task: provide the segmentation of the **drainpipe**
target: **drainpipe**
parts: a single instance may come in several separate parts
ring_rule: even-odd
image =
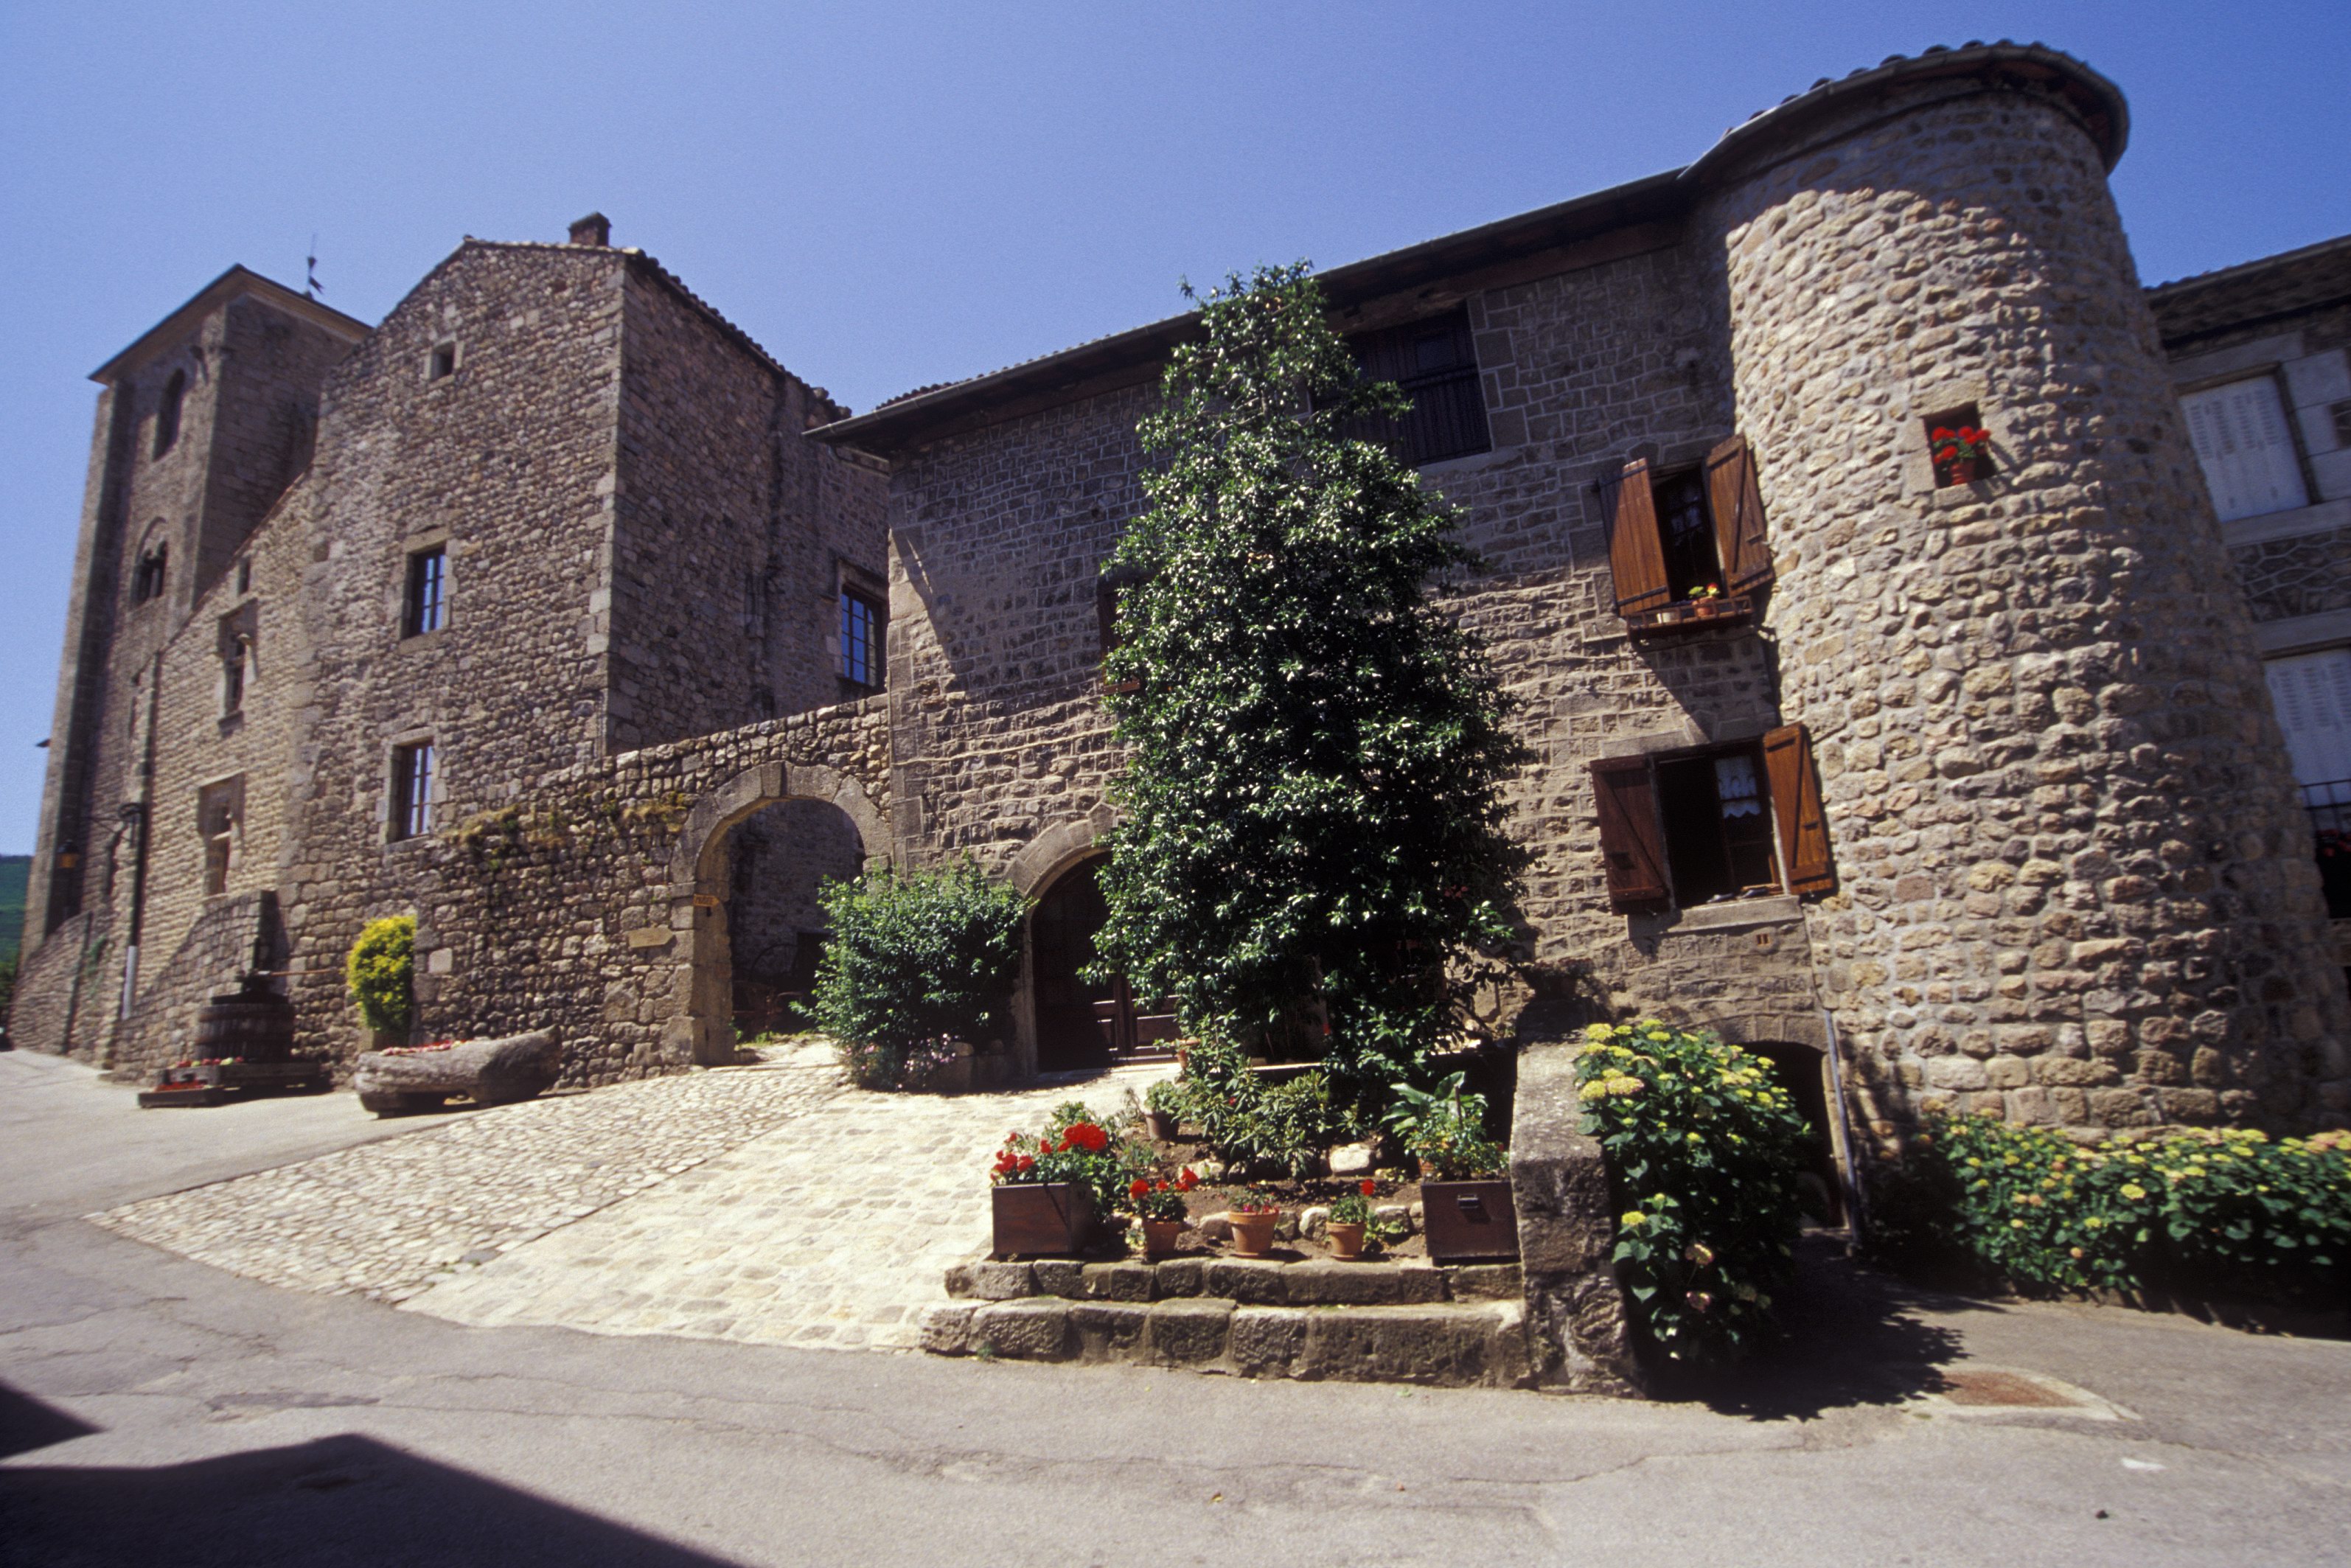
[[[1840,1162],[1840,1175],[1855,1243],[1860,1242],[1866,1229],[1866,1215],[1862,1188],[1856,1178],[1855,1147],[1845,1092],[1845,1077],[1837,1030],[1833,1014],[1825,1008],[1820,1009],[1826,1040],[1837,1128],[1844,1158]]]
[[[159,647],[151,664],[144,745],[141,765],[140,799],[122,807],[122,820],[133,838],[133,870],[131,905],[126,935],[122,986],[119,1016],[126,1019],[131,1013],[135,993],[152,835],[152,800],[154,775],[162,653]]]

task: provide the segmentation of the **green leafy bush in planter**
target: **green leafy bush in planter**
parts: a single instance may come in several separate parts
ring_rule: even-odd
[[[1709,1034],[1646,1020],[1631,1025],[1592,1025],[1575,1067],[1584,1107],[1583,1130],[1601,1141],[1619,1212],[1614,1261],[1635,1303],[1636,1322],[1656,1347],[1673,1362],[1696,1364],[1736,1359],[1770,1329],[1772,1299],[1787,1288],[1802,1216],[1796,1179],[1802,1165],[1803,1123],[1766,1061]]]
[[[1332,1103],[1328,1077],[1320,1070],[1311,1070],[1276,1084],[1254,1072],[1244,1051],[1228,1043],[1206,1040],[1191,1049],[1186,1073],[1175,1096],[1179,1121],[1198,1125],[1219,1160],[1241,1169],[1278,1168],[1295,1177],[1309,1174],[1324,1145],[1353,1135],[1354,1124],[1345,1105]]]
[[[2326,1295],[2351,1282],[2351,1134],[2273,1139],[2251,1128],[2126,1134],[2095,1145],[2080,1145],[2054,1131],[1970,1116],[1933,1118],[1899,1171],[1881,1178],[1875,1189],[1876,1249],[1905,1262],[1954,1249],[1970,1262],[2026,1288],[2139,1290],[2154,1285]]]
[[[1467,1072],[1455,1071],[1431,1092],[1400,1082],[1390,1086],[1394,1099],[1384,1119],[1386,1125],[1435,1177],[1450,1180],[1471,1179],[1501,1174],[1506,1162],[1501,1148],[1485,1135],[1486,1097],[1466,1090]]]
[[[415,923],[413,916],[400,915],[375,920],[365,926],[348,955],[346,968],[347,988],[370,1030],[396,1032],[407,1030],[413,1011],[413,941]]]
[[[831,930],[817,976],[811,1008],[820,1027],[841,1043],[846,1063],[859,1084],[869,1088],[897,1089],[943,1060],[942,1041],[955,1037],[977,1042],[1008,1032],[1006,1009],[1018,974],[1028,901],[1009,886],[990,881],[967,861],[943,870],[900,873],[887,867],[824,884],[819,894]]]

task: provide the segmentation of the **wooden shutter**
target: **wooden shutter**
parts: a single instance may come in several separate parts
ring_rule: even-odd
[[[1645,756],[1600,759],[1591,764],[1604,862],[1612,906],[1621,912],[1641,911],[1667,903],[1670,896],[1662,827],[1657,810],[1650,760]]]
[[[2180,402],[2220,521],[2303,507],[2309,503],[2292,434],[2274,377],[2263,375],[2184,396]]]
[[[1767,732],[1762,741],[1767,778],[1789,892],[1797,894],[1826,894],[1836,886],[1818,777],[1806,733],[1802,726],[1789,726]]]
[[[1771,583],[1773,574],[1752,447],[1743,436],[1734,436],[1715,446],[1705,461],[1705,483],[1723,574],[1722,591],[1730,597],[1753,592]]]
[[[1602,505],[1608,529],[1608,541],[1617,612],[1627,617],[1664,607],[1671,599],[1653,495],[1650,465],[1645,458],[1626,464],[1619,476],[1602,483]]]

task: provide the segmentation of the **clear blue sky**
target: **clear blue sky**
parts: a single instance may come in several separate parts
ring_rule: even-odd
[[[13,267],[0,375],[0,512],[14,601],[0,643],[0,852],[31,848],[96,389],[86,374],[233,261],[298,286],[314,232],[326,302],[372,322],[463,236],[560,239],[569,219],[598,207],[613,218],[615,243],[648,249],[790,366],[860,410],[913,385],[964,376],[1174,312],[1176,279],[1303,256],[1331,266],[1687,162],[1747,114],[1829,77],[1934,44],[2013,37],[2064,47],[2117,80],[2133,103],[2132,143],[2114,182],[2145,278],[2168,279],[2351,231],[2351,5],[2343,0],[1906,5],[1869,3],[1220,4],[452,5],[31,4],[0,3],[0,227]]]

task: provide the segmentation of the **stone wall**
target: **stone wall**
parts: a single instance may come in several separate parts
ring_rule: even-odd
[[[1770,142],[1702,216],[1719,246],[1740,422],[1771,456],[1762,470],[1781,570],[1771,612],[1788,713],[1814,733],[1843,886],[1809,917],[1823,990],[1861,1073],[1860,1100],[1882,1136],[1916,1111],[1950,1105],[2081,1128],[2227,1118],[2302,1123],[2346,1112],[2346,1003],[2251,637],[2090,135],[2053,99],[1952,78],[1867,100],[1796,145]],[[1972,402],[1994,435],[1997,476],[1937,489],[1925,452],[1928,418]]]
[[[852,821],[837,808],[818,800],[793,800],[765,809],[733,829],[727,838],[729,896],[727,904],[732,961],[738,988],[745,980],[778,988],[794,975],[801,932],[824,932],[829,925],[817,895],[824,881],[852,878],[863,868],[868,853]],[[872,845],[872,853],[887,854],[887,844]]]

